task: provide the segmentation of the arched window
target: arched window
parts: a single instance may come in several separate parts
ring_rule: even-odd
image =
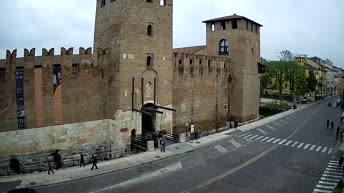
[[[219,55],[228,55],[229,50],[228,47],[229,47],[228,45],[228,41],[224,39],[222,39],[219,43]]]
[[[153,54],[147,54],[147,69],[152,69],[153,67]]]
[[[153,36],[153,26],[151,24],[147,26],[147,36]]]

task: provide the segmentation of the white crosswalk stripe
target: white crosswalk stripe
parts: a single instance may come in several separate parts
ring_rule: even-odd
[[[263,142],[270,138],[271,137],[267,137],[261,140]]]
[[[312,150],[317,146],[315,145],[313,145],[309,150],[313,151]]]
[[[331,154],[333,152],[333,148],[330,148],[328,152],[328,154]]]
[[[281,122],[285,123],[288,122],[282,119],[280,119]]]
[[[280,142],[278,144],[282,145],[285,141],[288,141],[285,139]]]
[[[260,135],[256,135],[251,137],[248,139],[252,140]]]
[[[265,137],[263,136],[258,137],[256,140],[259,140]]]
[[[275,143],[274,144],[280,141],[282,139],[276,139],[276,140],[271,143]]]
[[[222,153],[226,153],[227,151],[227,149],[226,149],[220,145],[213,147]]]
[[[278,126],[280,126],[282,125],[277,122],[271,122],[274,124]]]
[[[272,138],[267,141],[268,142],[270,142],[276,139],[277,138]]]
[[[322,153],[325,153],[327,149],[327,147],[324,147],[324,150],[323,148]]]
[[[317,146],[319,147],[315,150],[318,152],[322,147],[323,146]]]
[[[305,150],[306,149],[311,145],[309,144],[307,144],[303,149]]]
[[[291,141],[289,141],[286,143],[285,144],[286,146],[293,142],[294,141],[289,140]]]
[[[275,130],[275,128],[271,127],[273,126],[267,125],[265,126],[272,130]]]
[[[242,146],[242,145],[233,139],[229,140],[229,142],[235,146],[237,148]]]
[[[332,191],[326,190],[315,189],[313,192],[316,193],[332,193]]]
[[[297,148],[301,148],[302,147],[304,143],[302,143],[298,145]]]
[[[262,129],[258,128],[257,131],[259,131],[261,133],[265,135],[268,135],[268,133]]]
[[[294,147],[300,142],[293,142],[295,143],[291,146]]]
[[[318,183],[313,191],[314,192],[325,192],[325,193],[329,192],[333,193],[332,192],[338,183],[342,178],[342,173],[334,168],[336,166],[333,166],[339,162],[337,161],[331,160],[323,173],[323,174]]]

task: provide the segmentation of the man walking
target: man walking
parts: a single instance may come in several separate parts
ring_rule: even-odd
[[[54,171],[52,169],[51,163],[48,159],[47,163],[48,161],[48,175],[50,175],[50,172],[54,173]]]
[[[337,170],[341,170],[344,159],[343,156],[341,156],[339,162],[338,163]]]
[[[84,157],[84,156],[82,152],[81,151],[80,158],[80,167],[82,167],[82,164],[85,168]]]
[[[334,123],[335,122],[331,121],[331,129],[334,129]]]
[[[235,120],[234,124],[235,130],[238,126],[238,122],[239,121]]]
[[[93,170],[94,166],[97,170],[98,169],[97,164],[96,166],[97,162],[97,159],[93,153],[92,158],[92,162],[93,164],[91,170]]]
[[[161,152],[165,152],[165,140],[163,137],[161,140]]]
[[[331,121],[327,120],[327,129],[328,129],[330,122]]]

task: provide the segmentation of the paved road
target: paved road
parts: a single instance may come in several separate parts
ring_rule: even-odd
[[[188,153],[162,160],[154,163],[139,167],[109,174],[67,183],[36,188],[38,193],[77,192],[124,192],[151,193],[166,192],[170,193],[207,192],[227,192],[243,193],[252,192],[270,193],[281,192],[290,193],[325,192],[330,190],[340,178],[341,174],[336,171],[337,157],[336,152],[340,142],[336,140],[335,129],[331,130],[326,128],[326,119],[335,121],[335,128],[339,125],[339,116],[342,111],[338,108],[327,108],[327,102],[323,102],[278,120],[245,133],[236,132],[231,137]]]

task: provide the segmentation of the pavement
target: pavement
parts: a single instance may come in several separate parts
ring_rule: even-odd
[[[12,176],[0,177],[0,185],[3,184],[17,183],[18,184],[17,188],[27,188],[62,183],[91,177],[132,168],[157,161],[163,159],[189,152],[201,147],[218,141],[226,138],[230,138],[236,132],[244,133],[260,126],[274,121],[294,113],[310,106],[318,104],[316,101],[314,103],[298,105],[298,109],[291,109],[282,113],[252,122],[241,125],[236,129],[223,128],[224,131],[203,137],[199,139],[184,143],[180,143],[172,144],[166,147],[166,152],[162,153],[157,149],[151,152],[146,152],[108,161],[103,161],[98,163],[98,169],[90,170],[91,164],[86,165],[86,167],[72,167],[53,171],[56,173],[50,175],[46,172],[39,172],[28,174]],[[344,144],[340,149],[344,149]]]

